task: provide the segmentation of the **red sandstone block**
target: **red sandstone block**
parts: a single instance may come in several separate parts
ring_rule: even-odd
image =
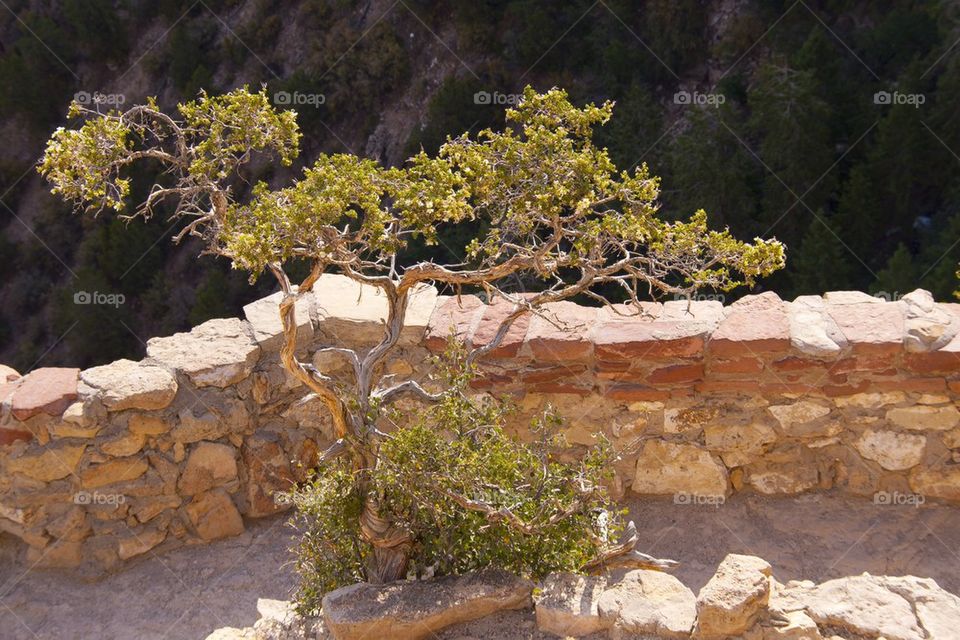
[[[77,398],[77,388],[79,376],[79,368],[50,368],[35,369],[24,377],[12,396],[12,413],[16,419],[23,421],[41,413],[58,416]]]
[[[725,394],[730,393],[748,395],[756,395],[758,391],[759,387],[756,381],[738,380],[706,380],[696,384],[695,389],[698,394],[705,395],[717,393],[718,394]]]
[[[624,361],[614,361],[612,362],[599,360],[595,362],[595,370],[599,373],[608,373],[628,371],[631,367],[631,363]]]
[[[759,389],[760,395],[819,395],[821,390],[813,385],[801,383],[772,383],[760,385]]]
[[[685,301],[670,301],[661,306],[650,303],[643,304],[643,314],[627,317],[618,315],[606,308],[600,311],[592,335],[596,357],[601,360],[612,361],[627,361],[698,357],[702,355],[706,338],[718,322],[723,309],[719,302],[696,302],[689,304]]]
[[[483,302],[474,295],[465,295],[459,297],[453,296],[444,299],[437,304],[429,321],[425,336],[425,346],[433,352],[443,352],[451,335],[469,344],[475,327],[483,311]]]
[[[493,304],[484,305],[482,315],[472,338],[473,347],[482,347],[494,339],[503,322],[515,310],[515,304],[498,297]],[[489,352],[486,357],[495,358],[511,358],[517,355],[524,341],[531,319],[528,312],[513,322],[498,347]]]
[[[670,391],[655,389],[643,385],[633,384],[617,384],[610,387],[604,392],[604,396],[615,401],[633,402],[640,401],[661,401],[669,399],[671,395]]]
[[[829,368],[828,364],[823,361],[790,356],[786,358],[775,361],[771,365],[774,370],[779,371],[803,371],[818,368],[825,369]]]
[[[707,367],[710,374],[758,374],[762,372],[764,368],[763,362],[757,358],[747,357],[728,360],[717,360],[709,362]]]
[[[647,373],[643,370],[626,369],[628,370],[601,372],[596,374],[596,378],[600,380],[619,382],[644,382],[647,378]]]
[[[643,323],[639,321],[635,323],[619,322],[599,325],[594,334],[595,351],[598,357],[609,360],[633,361],[647,359],[679,358],[700,356],[703,352],[705,332],[683,335],[689,331],[680,324],[672,322],[665,323],[657,322]]]
[[[0,446],[5,446],[18,441],[25,441],[29,442],[33,439],[33,435],[31,432],[23,430],[6,428],[0,428]]]
[[[960,393],[960,380],[952,380],[947,383],[950,391],[954,393]]]
[[[566,366],[548,366],[524,370],[521,374],[521,379],[524,384],[547,382],[556,382],[576,377],[586,372],[587,368],[585,365],[570,365]]]
[[[540,383],[531,385],[527,388],[529,392],[545,394],[570,394],[579,395],[584,397],[590,395],[593,391],[592,387],[587,387],[561,383],[557,382],[551,383]]]
[[[898,391],[924,393],[931,393],[942,392],[946,390],[946,382],[945,378],[928,377],[924,378],[910,378],[902,380],[879,381],[871,382],[868,389],[879,391]]]
[[[761,354],[788,352],[791,344],[788,319],[781,299],[774,292],[767,292],[757,295],[746,296],[728,307],[726,316],[710,337],[707,348],[711,355],[723,357],[739,356],[752,353]]]
[[[704,366],[701,364],[681,364],[661,368],[654,371],[649,375],[648,380],[651,384],[669,384],[690,382],[694,382],[702,379],[704,375]]]
[[[837,373],[845,373],[863,371],[880,371],[889,369],[896,361],[896,358],[888,355],[878,356],[870,356],[858,355],[858,356],[843,358],[830,365],[830,371]]]
[[[568,301],[546,304],[542,310],[542,315],[536,315],[531,318],[526,337],[527,343],[535,360],[542,362],[553,362],[588,361],[593,355],[593,345],[590,335],[600,309],[581,306]]]
[[[846,338],[854,354],[877,355],[896,355],[902,350],[904,330],[904,311],[901,303],[877,301],[849,302],[833,302],[829,295],[825,299],[827,312],[831,316]]]
[[[926,353],[908,353],[903,356],[903,366],[907,369],[919,373],[953,373],[960,372],[960,353],[953,351],[940,350]]]
[[[509,376],[496,374],[486,374],[477,377],[470,381],[470,385],[472,388],[480,390],[488,390],[497,387],[505,387],[513,382],[513,378]]]
[[[861,381],[855,384],[827,385],[823,385],[823,393],[828,397],[839,397],[853,395],[869,391],[872,385],[867,381]]]

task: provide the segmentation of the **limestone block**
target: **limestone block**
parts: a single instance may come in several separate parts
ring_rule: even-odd
[[[721,357],[741,356],[745,353],[756,354],[763,354],[788,351],[791,343],[790,323],[782,300],[774,292],[765,292],[758,295],[749,295],[737,301],[725,309],[725,316],[711,336],[708,345],[709,352],[713,355]]]
[[[388,310],[387,299],[378,287],[358,283],[345,276],[337,274],[325,274],[318,280],[313,289],[318,318],[318,327],[333,345],[350,347],[377,342],[383,337]],[[425,285],[410,293],[405,320],[400,339],[400,345],[418,345],[422,340],[437,301],[437,291],[435,287]]]
[[[855,448],[864,458],[875,461],[885,469],[895,471],[910,469],[921,462],[926,445],[926,437],[922,435],[900,433],[895,431],[867,429],[854,443]]]
[[[793,348],[807,355],[815,357],[836,357],[849,345],[840,328],[827,312],[823,299],[818,296],[800,296],[792,302],[785,305],[789,323],[791,344]]]
[[[235,384],[249,376],[260,355],[260,347],[252,336],[252,331],[249,324],[237,318],[210,320],[194,328],[188,333],[180,333],[169,337],[153,338],[147,342],[147,354],[152,360],[182,372],[198,387],[212,386],[222,388]]]
[[[918,289],[902,297],[905,308],[905,325],[904,346],[908,352],[925,352],[937,350],[948,344],[960,331],[960,316],[950,313],[945,306],[937,304],[929,291]]]
[[[283,292],[278,292],[250,303],[244,306],[244,316],[252,328],[254,338],[264,351],[278,351],[284,342],[283,325],[280,316],[279,305],[283,298]],[[303,347],[311,343],[314,337],[313,316],[316,312],[313,292],[298,297],[294,307],[294,312],[297,330],[297,338],[296,343],[298,348]]]
[[[98,390],[101,401],[108,411],[119,411],[129,409],[158,410],[167,407],[175,396],[178,388],[175,378],[164,368],[148,364],[122,359],[106,365],[95,367],[81,372],[80,377],[85,384]]]
[[[619,582],[609,585],[600,597],[597,605],[601,621],[624,637],[689,638],[697,616],[697,600],[693,592],[675,577],[663,572],[648,570],[635,570],[627,573]]]
[[[886,414],[887,420],[894,425],[911,430],[919,430],[948,431],[960,425],[960,411],[953,405],[938,407],[921,405],[889,409]]]
[[[556,573],[548,576],[534,598],[537,624],[541,631],[563,637],[570,636],[577,637],[600,632],[610,625],[601,620],[598,605],[599,599],[607,585],[606,577],[599,576],[587,576],[565,573]]]
[[[339,640],[368,640],[372,638],[390,638],[394,640],[416,640],[434,637],[438,631],[452,625],[478,619],[499,611],[526,608],[530,603],[532,584],[500,570],[490,570],[475,574],[437,578],[423,581],[382,584],[355,584],[332,591],[323,598],[323,617],[330,632]]]
[[[771,566],[765,560],[752,556],[729,554],[720,564],[715,574],[701,590],[696,599],[697,621],[694,637],[705,639],[719,639],[740,635],[751,628],[767,605],[770,593]]]
[[[210,442],[199,442],[192,448],[177,484],[179,493],[183,495],[194,495],[237,480],[237,467],[234,448],[229,445]]]
[[[674,443],[655,440],[647,440],[637,460],[636,473],[632,487],[633,491],[641,494],[672,495],[680,493],[699,496],[726,496],[728,492],[727,469],[707,451],[695,445]]]
[[[243,532],[244,528],[242,517],[228,494],[222,488],[214,490],[195,496],[185,509],[188,517],[199,537],[205,541],[209,541],[237,535]]]

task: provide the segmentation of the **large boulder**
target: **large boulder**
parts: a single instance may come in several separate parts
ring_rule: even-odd
[[[598,603],[607,585],[606,578],[599,576],[587,576],[565,573],[558,573],[547,576],[534,598],[537,624],[541,631],[563,637],[578,637],[602,631],[610,625],[601,620]]]
[[[445,577],[422,581],[381,584],[356,584],[341,588],[327,594],[322,603],[323,615],[327,628],[337,640],[368,640],[374,638],[397,640],[413,640],[431,637],[440,630],[451,625],[475,620],[502,610],[521,609],[530,606],[533,584],[503,571],[491,570],[475,574]]]
[[[689,638],[697,616],[697,600],[692,591],[673,576],[662,572],[649,570],[635,570],[627,573],[623,579],[607,588],[600,597],[597,605],[601,621],[619,637]]]
[[[758,557],[735,554],[729,554],[720,564],[715,574],[700,591],[696,600],[697,620],[694,636],[706,640],[721,640],[728,637],[741,635],[753,626],[767,605],[770,593],[771,567],[766,561]]]
[[[960,627],[960,598],[940,588],[934,580],[909,576],[899,577],[875,576],[865,573],[861,575],[834,579],[818,585],[808,581],[790,582],[785,585],[775,584],[770,600],[770,610],[780,619],[789,622],[779,628],[785,633],[779,635],[771,630],[764,636],[764,640],[804,638],[820,638],[812,633],[808,636],[785,635],[791,626],[809,626],[811,621],[818,625],[826,637],[828,629],[842,637],[896,640],[906,640],[955,638]]]

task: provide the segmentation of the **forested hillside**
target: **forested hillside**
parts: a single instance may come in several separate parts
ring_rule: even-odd
[[[288,170],[259,165],[244,178],[283,181],[322,152],[353,152],[396,165],[421,147],[434,152],[447,135],[502,125],[504,112],[524,86],[566,88],[576,102],[615,100],[614,116],[601,135],[613,158],[624,170],[644,161],[663,180],[662,211],[680,217],[704,207],[715,226],[729,226],[739,238],[776,237],[788,246],[786,270],[761,284],[786,298],[837,289],[861,289],[892,297],[922,286],[944,301],[952,297],[960,253],[960,5],[949,1],[854,2],[847,0],[568,0],[372,0],[366,3],[337,0],[8,0],[0,9],[0,360],[26,370],[40,364],[88,365],[143,354],[143,341],[214,317],[237,314],[242,304],[267,292],[268,281],[252,286],[224,262],[198,256],[199,246],[173,247],[168,239],[176,232],[160,217],[128,227],[117,218],[82,219],[52,197],[33,168],[51,131],[63,124],[70,99],[99,100],[103,109],[155,96],[167,108],[199,91],[219,92],[243,85],[267,85],[275,103],[297,109],[304,135],[301,164]],[[462,242],[451,236],[438,248],[421,248],[445,259],[458,257]]]

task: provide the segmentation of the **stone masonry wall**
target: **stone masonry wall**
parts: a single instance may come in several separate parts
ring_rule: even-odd
[[[618,450],[614,493],[671,496],[676,502],[719,503],[736,490],[778,495],[835,488],[881,502],[960,501],[960,304],[936,303],[921,289],[893,303],[855,292],[836,292],[784,302],[772,293],[749,296],[727,307],[713,301],[646,303],[639,316],[564,302],[551,307],[547,316],[521,319],[484,363],[477,389],[511,396],[521,408],[512,427],[523,438],[530,418],[549,403],[566,418],[565,434],[571,457],[604,433]],[[245,520],[279,512],[272,495],[303,478],[332,437],[324,409],[279,367],[281,330],[275,295],[247,305],[244,319],[213,319],[186,333],[150,340],[143,362],[123,360],[90,369],[42,368],[24,375],[0,366],[0,528],[24,540],[30,563],[100,573],[140,554],[240,534]],[[487,305],[474,296],[448,297],[428,287],[414,295],[399,348],[384,365],[386,373],[428,381],[430,353],[442,349],[451,331],[478,345],[490,339],[509,307],[503,302]],[[386,306],[376,291],[330,274],[298,306],[302,356],[336,376],[347,363],[315,350],[326,345],[368,346],[379,338]]]

